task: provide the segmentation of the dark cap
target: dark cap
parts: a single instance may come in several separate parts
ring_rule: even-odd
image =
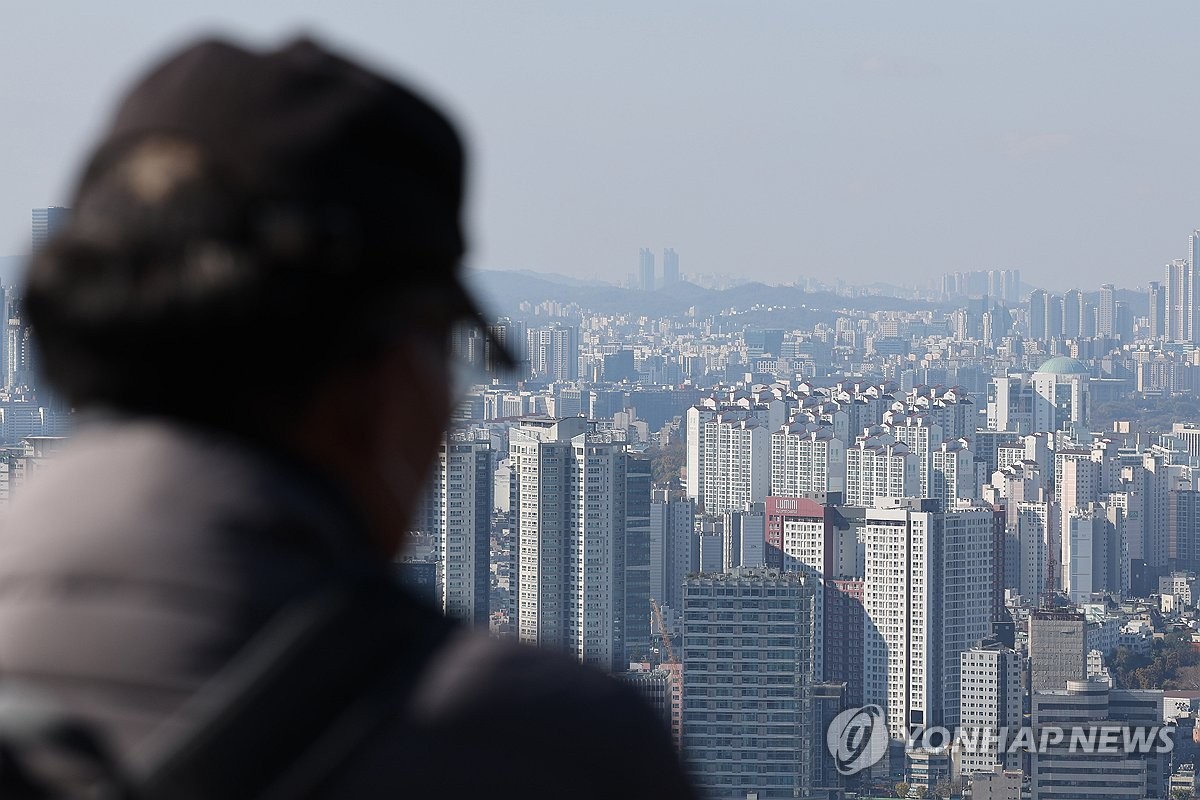
[[[147,138],[166,136],[194,145],[237,201],[249,237],[268,240],[282,236],[293,251],[329,253],[321,262],[330,281],[361,279],[363,270],[405,270],[396,282],[422,289],[437,289],[445,310],[488,326],[460,280],[460,261],[465,245],[460,220],[464,179],[464,153],[459,136],[443,114],[404,86],[355,64],[304,38],[271,52],[254,52],[224,41],[208,40],[189,46],[155,68],[127,94],[82,178],[77,202],[84,205],[91,178]],[[501,364],[512,361],[505,349],[493,340],[492,350]],[[401,301],[398,313],[409,311]]]

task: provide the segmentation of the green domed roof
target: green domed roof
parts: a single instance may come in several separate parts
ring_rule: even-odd
[[[1059,356],[1046,360],[1035,372],[1060,375],[1091,374],[1091,369],[1079,359],[1065,356]]]

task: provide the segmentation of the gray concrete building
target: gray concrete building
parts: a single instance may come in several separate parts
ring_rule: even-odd
[[[1030,686],[1032,691],[1063,689],[1067,681],[1078,681],[1086,678],[1086,620],[1083,614],[1073,610],[1061,611],[1039,609],[1031,613],[1029,624]]]
[[[752,792],[762,799],[792,798],[809,790],[813,784],[812,720],[813,652],[815,644],[814,603],[817,581],[808,576],[769,569],[738,569],[729,574],[707,574],[688,578],[683,589],[683,749],[695,785],[711,800],[743,800]]]

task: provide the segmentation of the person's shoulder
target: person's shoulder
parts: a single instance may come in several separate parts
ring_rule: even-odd
[[[431,659],[403,714],[389,724],[349,764],[331,797],[385,797],[393,789],[416,796],[433,795],[449,798],[491,796],[599,798],[623,797],[668,800],[693,797],[665,725],[631,686],[560,654],[464,631],[456,633]]]
[[[592,667],[582,665],[564,655],[507,640],[491,639],[481,634],[464,630],[456,632],[431,662],[411,709],[417,719],[451,718],[457,715],[499,712],[506,708],[520,708],[523,717],[544,712],[558,715],[568,712],[597,717],[643,710],[644,702],[632,688]]]

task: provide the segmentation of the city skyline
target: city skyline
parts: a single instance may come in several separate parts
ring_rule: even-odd
[[[0,254],[18,255],[28,248],[28,209],[69,204],[64,190],[83,156],[83,143],[109,112],[108,101],[133,72],[175,40],[215,29],[264,45],[305,29],[416,81],[446,103],[467,129],[474,166],[470,187],[471,267],[526,270],[617,282],[636,271],[639,248],[676,250],[682,273],[723,273],[776,284],[835,274],[852,283],[931,281],[942,273],[992,268],[1021,270],[1031,284],[1053,291],[1108,283],[1127,288],[1161,279],[1163,264],[1187,254],[1180,234],[1200,226],[1200,169],[1189,156],[1193,109],[1184,103],[1190,75],[1188,31],[1200,10],[1178,2],[1130,11],[1113,3],[966,9],[937,2],[916,8],[815,6],[754,9],[675,3],[576,10],[524,4],[407,5],[402,9],[215,2],[196,12],[130,0],[98,10],[79,4],[74,13],[25,6],[3,42],[10,65],[0,96],[15,124],[0,135],[7,181],[0,198]]]

